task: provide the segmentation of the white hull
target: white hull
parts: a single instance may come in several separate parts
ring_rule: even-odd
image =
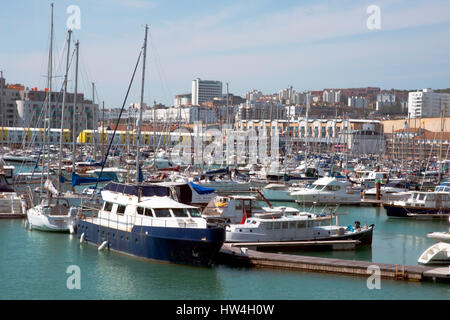
[[[427,235],[428,238],[434,239],[439,241],[449,243],[450,245],[450,233],[448,232],[432,232]]]
[[[433,264],[445,264],[450,263],[450,244],[448,243],[440,242],[435,244],[423,252],[419,258],[418,263],[426,265]]]
[[[70,215],[50,215],[43,213],[44,209],[39,205],[33,208],[32,208],[27,211],[27,215],[28,225],[31,230],[35,229],[40,231],[61,232],[70,232],[72,228],[76,225],[76,218]]]
[[[270,201],[279,201],[288,202],[295,201],[295,198],[290,195],[290,191],[288,190],[279,190],[263,189],[261,191],[265,198]]]
[[[301,203],[307,203],[328,204],[356,204],[361,202],[361,198],[359,194],[354,194],[344,195],[332,193],[323,192],[321,193],[313,193],[315,194],[307,193],[296,193],[292,194],[296,202]]]

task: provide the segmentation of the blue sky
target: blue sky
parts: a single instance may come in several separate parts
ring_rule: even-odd
[[[253,88],[268,93],[272,93],[291,85],[297,90],[319,90],[325,88],[376,86],[387,89],[450,88],[450,1],[423,1],[392,0],[386,1],[315,1],[267,0],[227,1],[85,0],[55,0],[55,87],[60,87],[64,68],[63,52],[66,34],[67,6],[78,5],[81,11],[81,30],[74,30],[74,40],[80,40],[80,88],[90,97],[90,82],[96,82],[99,100],[104,100],[107,107],[117,107],[122,104],[130,77],[143,41],[145,23],[150,24],[150,36],[145,100],[150,103],[154,101],[172,105],[174,95],[190,92],[192,78],[198,78],[228,81],[231,92],[242,95]],[[30,87],[45,87],[49,38],[49,17],[51,0],[18,0],[3,2],[0,14],[0,67],[9,83],[22,83]],[[365,11],[369,5],[378,5],[381,11],[381,30],[369,30],[365,24],[370,15]],[[135,81],[127,103],[139,102],[140,73]],[[69,87],[73,89],[73,75],[71,73]]]

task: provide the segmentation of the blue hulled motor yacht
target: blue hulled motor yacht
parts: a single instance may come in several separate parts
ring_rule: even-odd
[[[215,256],[225,241],[225,231],[224,227],[207,223],[197,207],[181,203],[171,198],[169,188],[164,186],[150,185],[126,185],[110,182],[101,192],[104,202],[103,206],[98,212],[97,217],[80,217],[77,226],[77,234],[81,242],[85,241],[98,245],[100,250],[104,248],[121,252],[144,258],[184,264],[207,265],[211,264]]]

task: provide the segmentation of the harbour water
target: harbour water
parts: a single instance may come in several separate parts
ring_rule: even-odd
[[[95,246],[83,244],[73,235],[30,231],[25,228],[24,220],[1,220],[0,225],[0,255],[2,260],[0,264],[0,300],[31,299],[168,299],[172,300],[193,299],[330,299],[431,299],[450,299],[450,284],[439,282],[408,282],[381,279],[381,289],[368,290],[366,277],[353,277],[331,274],[238,268],[219,265],[208,267],[196,267],[155,262],[108,251],[99,252]],[[363,224],[376,224],[372,248],[365,248],[354,251],[316,252],[302,252],[296,254],[302,254],[408,265],[416,265],[419,255],[435,241],[425,238],[428,232],[449,230],[448,222],[388,219],[383,208],[363,207],[340,207],[337,212],[349,212],[339,218],[342,225],[353,224],[356,219]],[[68,289],[67,282],[72,273],[67,273],[68,267],[74,265],[80,268],[80,289]]]

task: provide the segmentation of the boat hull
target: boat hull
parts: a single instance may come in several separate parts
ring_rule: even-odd
[[[80,220],[77,225],[77,235],[79,239],[84,232],[84,239],[88,242],[95,244],[99,246],[106,241],[108,249],[133,255],[138,257],[181,264],[210,265],[221,247],[225,239],[225,230],[221,228],[195,229],[196,228],[175,228],[140,226],[135,226],[129,231],[111,228],[92,223],[86,220]]]
[[[426,216],[427,215],[446,214],[450,214],[450,208],[429,208],[419,207],[401,206],[390,204],[383,204],[384,209],[385,208],[387,216],[391,217],[400,218],[409,218],[408,214],[417,214]]]

